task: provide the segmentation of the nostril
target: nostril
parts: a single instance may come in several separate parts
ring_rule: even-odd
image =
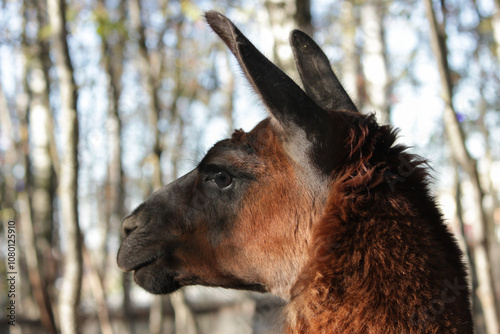
[[[133,219],[133,217],[129,217],[125,218],[122,224],[122,238],[125,238],[129,236],[132,232],[138,228],[138,226],[137,219]]]
[[[136,227],[129,228],[125,228],[123,229],[125,237],[129,236],[137,227],[135,226]]]

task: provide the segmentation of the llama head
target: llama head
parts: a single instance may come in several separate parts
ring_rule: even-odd
[[[350,160],[351,147],[347,144],[352,124],[360,118],[355,106],[335,76],[325,55],[312,39],[300,31],[292,31],[290,40],[305,92],[291,79],[261,54],[227,18],[216,12],[208,12],[205,17],[212,28],[227,45],[238,61],[246,77],[269,110],[270,116],[249,132],[237,131],[228,139],[220,141],[213,146],[194,170],[155,192],[123,221],[122,232],[123,240],[117,259],[119,267],[126,271],[134,271],[134,279],[140,286],[155,294],[169,293],[183,286],[196,284],[271,292],[286,298],[300,271],[306,265],[313,228],[321,216],[333,176]]]

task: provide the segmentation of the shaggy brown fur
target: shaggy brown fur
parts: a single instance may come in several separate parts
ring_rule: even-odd
[[[291,301],[287,309],[288,333],[472,333],[472,321],[469,309],[468,290],[464,266],[459,257],[460,252],[453,238],[446,228],[427,186],[428,175],[422,159],[404,152],[405,148],[401,146],[392,147],[396,135],[387,127],[379,127],[372,116],[360,116],[357,126],[350,129],[350,157],[339,174],[332,179],[330,192],[323,216],[313,232],[313,244],[310,250],[309,261],[293,288]]]

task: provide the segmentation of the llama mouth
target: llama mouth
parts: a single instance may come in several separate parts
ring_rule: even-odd
[[[142,268],[143,268],[149,265],[155,261],[157,259],[155,258],[148,260],[137,265],[136,265],[128,271],[132,271],[136,272]]]
[[[161,253],[154,256],[149,259],[138,264],[132,267],[129,271],[134,271],[136,272],[141,269],[148,266],[153,263],[163,255]]]
[[[127,272],[135,271],[136,272],[141,269],[150,265],[160,258],[163,254],[159,253],[140,262],[136,263],[133,262],[124,264],[119,262],[119,266],[122,271]],[[123,261],[118,261],[121,262],[125,262]]]

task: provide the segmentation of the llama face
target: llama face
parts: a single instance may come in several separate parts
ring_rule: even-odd
[[[332,172],[347,159],[346,139],[349,133],[349,120],[357,117],[356,109],[333,73],[326,57],[315,43],[302,32],[296,31],[291,34],[291,44],[307,94],[254,47],[228,19],[218,13],[209,12],[206,16],[209,23],[237,58],[246,76],[269,110],[271,117],[258,124],[251,132],[236,131],[231,138],[217,142],[193,171],[154,193],[129,216],[124,220],[122,228],[123,241],[118,254],[118,265],[125,271],[134,271],[134,279],[140,286],[153,293],[169,293],[182,286],[196,284],[272,292],[287,298],[292,285],[307,259],[312,227],[321,215],[327,195]]]
[[[134,270],[134,279],[140,286],[153,293],[169,293],[185,285],[198,284],[261,291],[270,291],[284,297],[305,261],[311,225],[320,213],[323,201],[315,174],[310,175],[307,164],[297,165],[296,160],[288,155],[270,119],[266,119],[248,133],[236,131],[231,138],[217,143],[193,171],[154,193],[123,222],[123,242],[118,255],[118,264],[124,271]]]

